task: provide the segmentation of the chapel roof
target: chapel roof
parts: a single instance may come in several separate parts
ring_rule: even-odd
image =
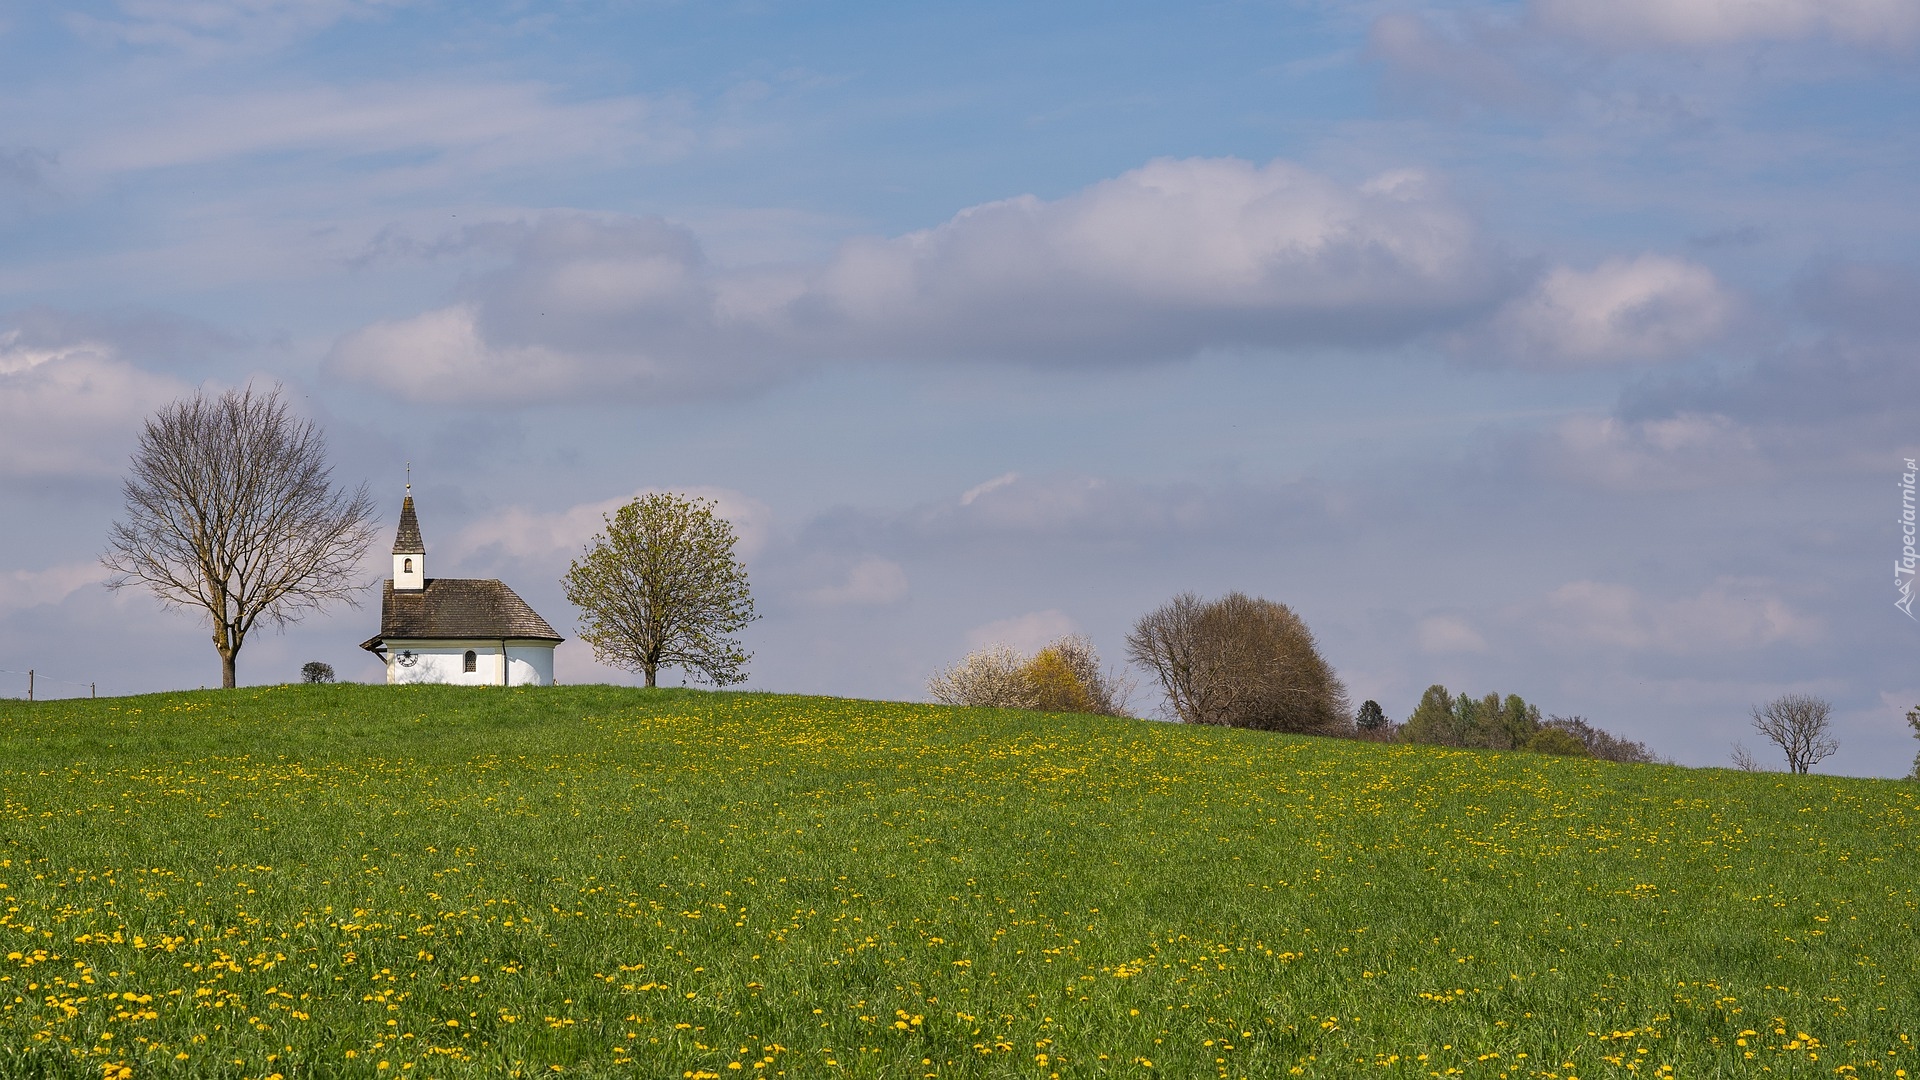
[[[424,554],[424,546],[412,498],[407,494],[404,501],[392,554]]]
[[[565,640],[504,582],[488,579],[429,578],[422,590],[394,590],[391,579],[384,584],[380,634],[362,646],[373,650],[385,639],[508,639]]]

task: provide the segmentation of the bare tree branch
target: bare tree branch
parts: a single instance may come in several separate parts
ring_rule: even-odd
[[[113,573],[108,588],[146,585],[168,608],[198,608],[209,615],[225,688],[235,686],[235,662],[247,636],[263,617],[281,627],[337,600],[357,605],[354,570],[373,533],[373,509],[364,485],[352,491],[333,489],[324,436],[311,421],[293,417],[279,387],[257,396],[251,386],[209,398],[204,392],[165,407],[146,422],[123,487],[124,515],[110,527],[103,565]]]
[[[1831,732],[1831,704],[1823,700],[1802,694],[1786,694],[1762,707],[1755,707],[1751,713],[1754,728],[1782,749],[1792,773],[1803,775],[1814,765],[1835,753],[1840,745]]]

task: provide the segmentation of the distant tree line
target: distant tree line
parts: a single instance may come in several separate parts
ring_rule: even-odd
[[[1161,693],[1160,714],[1177,722],[1358,739],[1577,756],[1617,762],[1644,763],[1658,760],[1644,744],[1609,733],[1580,716],[1550,716],[1518,695],[1452,693],[1442,684],[1429,687],[1405,722],[1393,722],[1376,700],[1363,701],[1357,709],[1303,619],[1285,604],[1233,591],[1215,600],[1185,592],[1139,618],[1126,640],[1128,659],[1151,674]],[[974,652],[929,680],[929,694],[941,704],[1126,715],[1130,683],[1103,668],[1090,640],[1075,636],[1060,639],[1030,657],[1002,644]]]

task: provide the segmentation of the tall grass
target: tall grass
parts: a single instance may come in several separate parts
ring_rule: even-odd
[[[513,691],[331,686],[0,706],[0,1076],[175,1077],[488,1076],[1234,1077],[1379,1075],[1509,1077],[1906,1075],[1920,1029],[1916,786],[1340,742],[1099,718],[761,695],[575,687]]]

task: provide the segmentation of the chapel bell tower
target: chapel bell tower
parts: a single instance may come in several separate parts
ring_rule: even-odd
[[[422,591],[425,587],[425,549],[408,483],[408,493],[405,497],[393,550],[393,572],[392,579],[394,591]]]

